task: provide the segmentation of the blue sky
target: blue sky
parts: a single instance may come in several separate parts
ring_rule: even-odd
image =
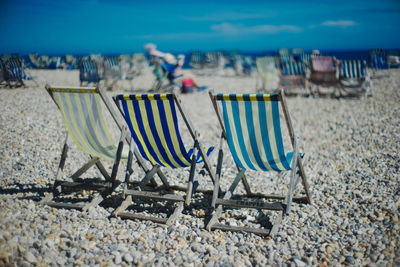
[[[400,48],[400,0],[394,0],[316,1],[312,0],[294,1],[258,1],[254,0],[240,1],[233,0],[221,1],[179,1],[77,0],[58,1],[54,0],[0,0],[0,29],[1,35],[0,54],[13,52],[24,53],[36,52],[41,53],[129,53],[142,51],[145,43],[151,42],[156,44],[161,51],[215,50],[220,49],[238,49],[246,51],[275,50],[282,47],[311,49],[334,50],[382,48]]]

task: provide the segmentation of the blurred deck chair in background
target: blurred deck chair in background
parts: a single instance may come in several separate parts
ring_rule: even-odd
[[[120,61],[118,56],[106,56],[108,57],[104,57],[104,77],[105,87],[109,90],[113,89],[113,88],[122,77],[122,73],[121,68]]]
[[[123,151],[123,145],[129,134],[127,127],[120,124],[121,116],[112,109],[111,104],[101,89],[94,87],[58,87],[46,85],[46,89],[61,112],[64,123],[68,131],[63,147],[60,162],[58,167],[55,181],[53,185],[53,191],[41,201],[44,204],[60,208],[71,208],[84,210],[97,205],[104,199],[111,194],[118,185],[117,175],[120,159],[128,157],[127,150]],[[63,177],[64,166],[67,158],[68,148],[67,142],[70,135],[80,150],[89,156],[89,160],[66,180]],[[107,124],[102,111],[102,105],[105,105],[113,118],[120,131],[120,137],[119,141],[114,141],[108,127],[113,127]],[[84,173],[90,169],[95,164],[105,180],[98,178],[80,178]],[[108,173],[105,166],[100,161],[104,159],[113,162],[112,172]],[[83,194],[88,191],[94,191],[95,193],[87,196],[87,198],[79,197],[79,194]]]
[[[344,92],[346,96],[360,96],[364,97],[370,95],[371,95],[371,85],[370,78],[368,73],[366,61],[356,60],[341,60],[341,65],[340,82],[342,86],[341,88]]]
[[[142,53],[136,53],[134,54],[133,55],[133,60],[134,64],[135,76],[137,76],[141,75],[146,65],[146,59],[144,54]]]
[[[215,52],[211,52],[205,53],[204,60],[204,68],[207,68],[209,72],[210,70],[211,72],[211,74],[218,75],[224,75],[225,59],[221,52],[217,52],[219,51]]]
[[[283,63],[291,61],[291,57],[290,52],[288,49],[284,48],[280,49],[279,48],[278,54],[279,52],[279,57],[281,66],[282,68]]]
[[[132,80],[135,76],[136,72],[134,58],[133,60],[133,55],[128,54],[124,54],[119,56],[120,61],[121,77],[122,80]]]
[[[294,132],[284,97],[283,91],[277,94],[221,94],[213,95],[210,91],[210,96],[217,114],[222,131],[219,150],[215,184],[212,202],[214,213],[207,225],[207,230],[216,229],[231,231],[250,232],[262,235],[272,235],[276,232],[284,214],[288,214],[293,200],[311,203],[310,193],[302,163],[297,141],[297,137]],[[217,224],[218,220],[221,216],[224,207],[239,208],[250,208],[259,210],[260,217],[265,217],[261,210],[279,211],[275,225],[271,223],[264,229]],[[290,180],[286,196],[267,195],[262,192],[252,193],[245,174],[246,170],[281,173],[283,171],[290,171]],[[238,172],[231,185],[224,195],[219,197],[219,187],[221,175],[223,155],[223,138],[227,141],[229,149],[235,162]],[[285,154],[283,144],[283,137],[280,125],[279,104],[281,105],[293,151]],[[305,192],[305,197],[294,197],[293,195],[300,178]],[[234,196],[234,192],[241,180],[247,194]],[[266,202],[262,199],[279,199],[283,201]],[[259,197],[256,201],[248,199],[253,197]],[[257,184],[257,188],[263,187]],[[265,184],[264,189],[268,187]]]
[[[8,87],[13,88],[11,87],[16,87],[25,86],[24,81],[27,77],[24,68],[24,63],[23,59],[19,56],[12,56],[5,60],[4,65],[4,78],[6,82]]]
[[[6,83],[5,76],[5,68],[3,60],[0,57],[0,85],[3,85],[4,82],[4,84]]]
[[[301,89],[301,93],[307,93],[306,74],[306,68],[302,61],[301,62],[300,57],[298,61],[293,60],[282,63],[281,77],[281,81],[280,85],[284,88],[286,94],[297,94],[296,89]]]
[[[142,95],[119,95],[113,98],[124,117],[142,157],[153,164],[153,169],[145,175],[143,179],[135,183],[130,181],[130,172],[126,173],[124,194],[126,197],[125,201],[117,209],[114,214],[119,217],[124,218],[149,220],[170,225],[178,218],[184,207],[184,201],[186,206],[190,204],[192,195],[196,190],[198,184],[195,180],[195,172],[196,164],[204,161],[204,167],[214,182],[214,175],[209,162],[208,158],[214,147],[203,148],[198,138],[199,134],[194,127],[179,101],[174,94],[144,94]],[[149,199],[155,201],[179,202],[170,216],[166,218],[162,218],[155,216],[148,216],[124,211],[137,199]],[[190,174],[185,187],[170,185],[166,178],[160,176],[163,186],[158,188],[146,187],[146,185],[153,176],[154,172],[160,169],[160,167],[173,168],[171,169],[190,167]],[[192,139],[193,143],[188,150],[184,144],[180,134],[176,106],[181,116]],[[185,191],[185,195],[174,194],[172,190],[180,190]],[[130,169],[131,160],[129,157],[127,169]]]
[[[277,67],[277,59],[273,57],[260,57],[256,59],[256,65],[259,79],[256,80],[256,91],[262,91],[266,92],[271,91],[278,89],[280,81],[279,80],[279,70]],[[261,80],[261,87],[259,84],[259,80]]]
[[[400,51],[398,50],[389,50],[387,54],[387,63],[389,68],[399,68],[400,66]]]
[[[378,49],[370,51],[370,59],[372,70],[372,74],[371,78],[378,78],[389,77],[390,75],[389,68],[387,60],[387,56],[385,52],[381,49]]]
[[[309,89],[311,96],[316,94],[320,96],[327,94],[334,96],[338,92],[340,87],[339,76],[340,73],[339,68],[336,63],[336,59],[334,57],[322,56],[311,56],[310,66],[309,85]],[[320,90],[320,86],[327,87],[334,87],[334,90],[329,92],[330,93],[325,93]]]
[[[79,78],[80,76],[80,84],[82,87],[85,83],[86,86],[92,85],[93,86],[98,86],[98,85],[100,81],[100,77],[97,63],[89,58],[85,58],[80,61],[79,67],[80,71]]]
[[[190,54],[190,63],[189,63],[192,68],[196,70],[200,70],[204,68],[204,53],[200,51],[192,51]]]
[[[231,63],[232,67],[235,72],[236,75],[239,76],[243,75],[243,57],[239,53],[235,52],[231,54]]]

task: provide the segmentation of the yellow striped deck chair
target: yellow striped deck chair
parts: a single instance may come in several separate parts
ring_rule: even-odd
[[[212,217],[207,226],[208,230],[215,229],[234,231],[245,231],[263,235],[272,235],[277,231],[278,223],[268,228],[260,228],[242,227],[219,224],[217,222],[223,211],[223,207],[263,209],[275,211],[279,211],[278,222],[280,223],[282,215],[289,212],[292,200],[301,201],[311,203],[310,195],[305,175],[301,161],[302,156],[298,150],[297,141],[286,105],[283,92],[276,94],[221,94],[213,95],[210,91],[210,95],[222,129],[221,142],[217,166],[215,186],[212,201],[212,207],[216,208]],[[245,175],[246,170],[281,173],[280,172],[290,171],[290,181],[288,187],[288,192],[286,196],[268,195],[261,193],[252,193]],[[226,139],[229,149],[236,164],[238,172],[228,191],[220,198],[218,197],[223,155],[222,146],[222,139]],[[286,121],[290,140],[293,148],[293,152],[285,153],[283,145],[283,137],[280,124],[279,105],[280,103]],[[239,196],[240,200],[232,198],[235,189],[240,181],[242,181],[247,194]],[[301,177],[306,197],[293,197],[294,190]],[[280,199],[285,201],[266,202],[262,200],[253,201],[244,199],[250,197],[257,197],[267,199]]]
[[[53,188],[53,192],[43,199],[42,203],[55,207],[66,208],[73,208],[86,210],[90,207],[97,205],[114,190],[118,183],[116,179],[120,160],[128,157],[128,148],[125,153],[123,143],[129,137],[127,128],[117,121],[118,115],[111,107],[110,103],[104,94],[99,88],[93,87],[68,87],[50,86],[46,85],[46,89],[54,101],[61,112],[64,123],[67,129],[67,136],[65,140],[58,169],[55,182]],[[70,182],[61,180],[65,163],[67,157],[68,147],[67,141],[70,136],[80,150],[89,156],[89,161],[69,177],[74,181]],[[83,192],[84,191],[97,191],[91,201],[84,203],[63,203],[62,197],[69,193]],[[102,104],[103,102],[116,122],[121,132],[119,141],[113,140],[112,136],[107,126],[102,110]],[[97,166],[104,180],[97,178],[93,179],[87,178],[83,179],[79,178],[94,165]],[[110,175],[104,166],[101,162],[102,159],[113,161],[113,166]]]
[[[172,169],[190,167],[190,172],[187,187],[170,186],[167,181],[162,181],[167,188],[174,189],[178,189],[187,192],[185,197],[171,193],[163,194],[146,191],[145,185],[152,176],[151,171],[139,182],[137,187],[133,189],[126,188],[124,194],[128,196],[122,205],[115,213],[115,215],[124,218],[151,220],[160,223],[172,224],[178,217],[181,213],[184,207],[183,202],[187,207],[190,203],[192,194],[196,191],[198,183],[194,181],[196,164],[203,162],[206,170],[214,182],[214,177],[208,157],[213,150],[213,147],[203,148],[198,139],[199,134],[195,129],[183,107],[178,100],[175,94],[138,94],[134,95],[118,95],[113,98],[124,117],[141,156],[146,160],[154,164],[154,170],[164,167]],[[161,218],[153,216],[144,216],[123,211],[132,204],[132,197],[143,198],[148,198],[157,200],[177,202],[178,204],[173,213],[167,218]],[[193,140],[193,144],[189,148],[185,146],[181,137],[178,122],[177,112],[179,112]],[[126,185],[129,181],[129,177],[126,177]]]
[[[370,77],[368,73],[366,61],[356,60],[341,60],[341,67],[340,80],[342,92],[343,90],[347,96],[365,96],[370,93]]]

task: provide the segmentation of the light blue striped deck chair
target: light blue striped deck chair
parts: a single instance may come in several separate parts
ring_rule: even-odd
[[[382,50],[374,50],[370,52],[370,56],[371,66],[373,71],[372,76],[372,78],[381,78],[390,76],[389,69],[388,61],[387,58],[387,54]]]
[[[153,170],[157,170],[161,167],[171,168],[173,169],[190,167],[190,172],[187,187],[174,186],[170,185],[166,179],[161,179],[166,194],[160,194],[160,189],[155,192],[147,190],[145,186],[147,182],[152,176],[152,172],[148,172],[134,189],[125,188],[124,194],[128,196],[114,214],[119,217],[133,219],[143,219],[165,224],[169,225],[173,223],[181,213],[185,204],[187,207],[190,203],[192,195],[196,190],[198,184],[195,180],[195,172],[196,164],[203,162],[206,170],[214,182],[214,175],[208,158],[214,147],[203,148],[198,139],[199,134],[194,127],[175,94],[138,94],[136,95],[118,95],[113,98],[124,117],[139,151],[143,158],[154,165]],[[172,214],[167,218],[162,218],[155,216],[145,216],[129,212],[123,212],[127,207],[133,204],[132,197],[139,198],[146,198],[154,200],[169,201],[174,203],[178,203]],[[189,148],[184,145],[179,129],[177,113],[179,112],[193,140],[193,144]],[[171,193],[171,189],[186,191],[186,197]],[[129,174],[126,175],[125,184],[134,184],[129,181]],[[128,165],[130,161],[128,158]]]
[[[128,150],[126,145],[124,150],[124,144],[129,138],[129,133],[127,127],[120,123],[121,117],[112,107],[111,103],[100,89],[95,87],[68,87],[50,86],[46,85],[46,89],[62,114],[63,121],[67,129],[67,135],[63,147],[60,162],[58,167],[55,181],[53,185],[53,192],[43,199],[42,203],[55,207],[62,208],[72,208],[86,210],[91,207],[98,205],[101,201],[112,193],[118,184],[117,175],[120,160],[128,157]],[[66,181],[63,179],[63,171],[69,147],[67,143],[69,136],[81,151],[88,155],[89,160],[68,178],[73,182]],[[107,108],[114,120],[120,131],[120,137],[119,141],[113,139],[102,111],[104,105]],[[104,179],[96,178],[79,178],[95,164]],[[85,191],[95,191],[95,193],[88,197],[89,201],[78,196],[73,197],[67,204],[65,196],[78,193]],[[107,160],[113,163],[112,172],[108,173],[101,160]]]
[[[279,49],[279,56],[281,64],[281,66],[284,62],[288,62],[291,61],[291,57],[290,53],[288,49],[286,49],[282,48],[284,49]]]
[[[190,66],[195,69],[201,69],[203,68],[205,63],[204,60],[204,53],[200,51],[192,51],[190,55]]]
[[[367,62],[360,60],[341,60],[341,67],[340,78],[341,88],[347,95],[354,96],[365,96],[370,93],[370,79],[367,68]]]
[[[82,59],[80,63],[80,76],[79,74],[80,80],[80,85],[83,86],[84,84],[88,87],[91,83],[94,87],[98,85],[100,81],[100,77],[98,68],[97,64],[94,60],[88,59]]]
[[[210,91],[210,96],[217,114],[222,131],[212,203],[212,207],[216,208],[212,217],[207,226],[208,230],[215,229],[234,231],[245,231],[263,235],[274,235],[283,215],[289,213],[292,200],[311,203],[310,194],[297,143],[297,138],[294,132],[284,97],[283,91],[277,94],[221,94],[213,95]],[[217,224],[218,218],[222,215],[223,207],[265,209],[279,212],[277,223],[269,228],[254,228]],[[288,171],[290,172],[290,181],[288,187],[288,192],[286,196],[268,195],[261,193],[252,193],[245,175],[246,170],[278,173]],[[223,155],[222,146],[223,139],[227,140],[228,146],[236,165],[238,172],[229,189],[222,197],[218,197]],[[279,102],[284,114],[293,151],[285,153],[283,145],[283,137],[280,124]],[[233,192],[241,180],[247,195],[240,195],[241,200],[233,199]],[[292,197],[299,179],[301,178],[305,193],[303,197]],[[249,197],[257,197],[267,199],[279,199],[284,201],[269,202],[244,200]]]

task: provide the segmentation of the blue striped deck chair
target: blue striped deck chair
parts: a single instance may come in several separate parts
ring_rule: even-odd
[[[306,88],[306,67],[301,60],[296,61],[294,60],[290,60],[292,61],[282,62],[282,69],[281,86],[285,89],[285,93],[287,93],[287,94],[292,91],[288,89],[291,88],[291,89],[298,88]],[[290,81],[290,86],[286,86],[288,81]]]
[[[341,67],[340,80],[342,87],[341,89],[348,95],[355,96],[366,95],[370,93],[370,79],[367,68],[367,62],[360,60],[341,60]]]
[[[279,85],[279,70],[277,67],[277,59],[274,57],[258,57],[260,58],[256,58],[256,64],[258,75],[261,81],[261,86],[258,85],[258,78],[257,81],[256,90],[259,91],[264,91],[268,90],[268,86],[271,90],[275,90]]]
[[[80,85],[83,86],[85,82],[86,87],[87,86],[91,84],[94,86],[98,85],[100,81],[100,77],[98,68],[97,64],[94,60],[88,59],[82,59],[80,63],[80,76],[79,74],[80,80]]]
[[[44,204],[60,208],[71,208],[84,210],[97,205],[105,198],[111,194],[118,185],[117,174],[120,160],[128,157],[128,150],[126,145],[124,150],[124,143],[130,138],[128,128],[118,121],[122,119],[120,115],[112,109],[111,103],[100,89],[95,87],[68,87],[50,86],[46,85],[46,89],[62,114],[63,121],[67,129],[67,135],[63,147],[60,162],[58,167],[55,181],[53,185],[53,192],[40,201]],[[64,167],[66,160],[69,147],[67,143],[69,136],[81,151],[88,155],[89,160],[80,168],[69,177],[72,182],[62,180]],[[102,110],[105,105],[113,118],[121,133],[119,141],[113,139],[109,128],[106,123]],[[79,178],[95,164],[104,179],[96,178]],[[75,194],[85,191],[94,191],[96,192],[84,200]],[[113,162],[112,172],[108,173],[101,160]],[[66,195],[72,195],[76,196],[66,203]]]
[[[186,197],[172,193],[162,194],[159,191],[155,192],[147,191],[145,186],[152,173],[147,174],[138,184],[135,189],[131,189],[125,188],[124,194],[128,196],[114,214],[119,217],[131,219],[142,219],[149,220],[169,225],[173,223],[181,213],[185,204],[187,207],[190,203],[192,195],[196,190],[198,183],[194,181],[196,164],[203,162],[206,170],[214,182],[214,175],[208,157],[213,150],[213,147],[203,148],[198,139],[199,134],[194,127],[175,94],[140,94],[136,95],[118,95],[113,98],[124,117],[129,128],[138,150],[143,158],[154,165],[154,170],[164,167],[173,169],[190,167],[190,172],[187,187],[171,186],[167,180],[162,180],[165,188],[186,191]],[[167,218],[161,218],[153,216],[145,216],[124,211],[128,206],[132,205],[132,197],[166,201],[177,202],[177,206],[172,214]],[[179,111],[193,141],[193,145],[188,149],[184,144],[180,134],[177,113]],[[130,182],[127,174],[125,182],[126,186]]]
[[[23,80],[26,79],[26,74],[24,68],[24,62],[22,58],[20,57],[12,57],[8,59],[7,59],[4,64],[4,77],[7,84],[10,88],[14,87],[25,86]]]
[[[279,56],[281,64],[281,66],[284,62],[288,62],[291,61],[291,57],[290,53],[288,49],[279,49]]]
[[[284,97],[283,91],[276,94],[221,94],[213,95],[210,91],[210,97],[213,103],[222,131],[221,140],[218,157],[215,186],[212,201],[212,207],[216,208],[212,217],[207,226],[208,230],[215,229],[234,231],[245,231],[263,235],[272,235],[276,232],[278,225],[273,225],[270,229],[230,226],[216,223],[221,215],[224,207],[265,209],[280,212],[277,220],[281,222],[282,214],[289,213],[292,200],[311,203],[310,195],[306,178],[297,144],[297,138],[294,133]],[[262,193],[252,193],[245,175],[246,170],[278,173],[288,171],[290,172],[290,182],[288,186],[288,192],[286,196],[266,195]],[[223,139],[227,140],[228,146],[236,165],[238,172],[229,189],[222,198],[218,197],[223,155],[222,146]],[[289,137],[293,148],[293,152],[285,153],[283,145],[283,137],[280,124],[279,103],[280,103],[288,129]],[[235,188],[241,180],[243,184],[247,195],[240,195],[242,199],[238,200],[232,199]],[[292,197],[300,177],[302,181],[306,197]],[[285,201],[268,202],[257,200],[256,202],[244,200],[245,197],[257,197],[267,199],[285,199]]]
[[[377,51],[371,51],[370,55],[370,59],[371,65],[373,71],[372,74],[372,78],[381,78],[390,76],[389,69],[388,61],[387,59],[387,55],[383,50],[379,50]]]

